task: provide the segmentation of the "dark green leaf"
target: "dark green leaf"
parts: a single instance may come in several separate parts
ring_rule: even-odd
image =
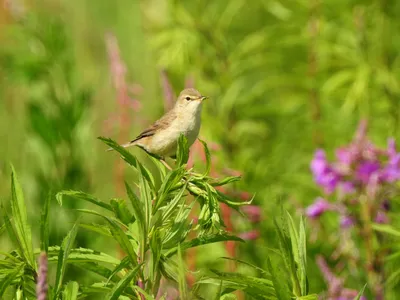
[[[181,134],[178,139],[178,144],[176,156],[177,158],[176,162],[179,167],[184,165],[188,162],[189,156],[189,148],[187,138],[182,134]]]

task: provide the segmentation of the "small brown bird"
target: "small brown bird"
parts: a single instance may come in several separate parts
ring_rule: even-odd
[[[122,145],[124,147],[137,146],[143,149],[147,152],[162,157],[171,157],[175,156],[177,147],[177,142],[180,135],[183,134],[187,139],[189,147],[192,145],[197,138],[199,133],[201,122],[202,101],[208,97],[201,96],[200,92],[193,88],[189,88],[183,90],[178,97],[175,106],[163,116],[129,143]]]

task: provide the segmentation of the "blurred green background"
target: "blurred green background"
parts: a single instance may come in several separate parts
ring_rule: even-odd
[[[92,193],[104,200],[123,195],[121,188],[122,176],[133,178],[133,172],[122,169],[115,154],[105,152],[105,146],[95,138],[101,134],[125,143],[164,112],[164,100],[161,71],[165,72],[177,94],[189,79],[199,91],[211,97],[205,105],[200,137],[207,142],[219,145],[213,152],[215,172],[224,173],[228,168],[240,171],[244,178],[235,188],[255,195],[254,204],[261,207],[263,221],[252,224],[232,216],[235,232],[255,230],[258,237],[239,247],[235,253],[238,258],[265,267],[265,249],[274,245],[272,219],[279,211],[277,203],[281,202],[292,212],[300,213],[320,192],[313,182],[308,167],[315,148],[324,147],[330,156],[334,149],[350,140],[360,119],[368,118],[372,141],[384,147],[389,136],[399,137],[400,103],[400,2],[395,0],[348,1],[340,0],[256,0],[194,0],[188,1],[158,0],[67,0],[2,0],[0,18],[0,198],[6,200],[10,197],[9,162],[13,162],[22,182],[31,220],[37,220],[41,204],[50,191],[56,192],[62,189],[74,189]],[[106,44],[115,35],[125,67],[126,92],[130,97],[129,104],[121,102],[115,85]],[[313,259],[317,253],[332,253],[323,240],[308,244],[311,291],[318,292],[326,288]],[[59,209],[54,204],[52,240],[58,244],[78,215],[71,210]],[[226,255],[224,245],[218,245],[213,253],[200,249],[194,254],[197,269],[214,265],[218,257]],[[83,230],[79,235],[79,244],[116,252],[117,247],[92,238]],[[364,283],[350,281],[347,286],[358,289]],[[133,149],[134,154],[146,158],[138,149]],[[137,99],[141,108],[133,107]],[[195,165],[200,166],[202,160],[197,159]],[[69,201],[69,209],[76,205]]]

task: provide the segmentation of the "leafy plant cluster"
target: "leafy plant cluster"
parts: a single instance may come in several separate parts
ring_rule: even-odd
[[[208,176],[210,157],[207,145],[203,142],[207,155],[207,164],[205,172],[201,174],[186,169],[188,150],[186,139],[180,137],[175,168],[169,171],[157,159],[153,159],[161,176],[161,182],[158,187],[154,175],[128,151],[109,139],[100,138],[109,146],[116,150],[129,165],[138,171],[137,193],[129,183],[125,183],[128,199],[113,199],[108,203],[101,201],[92,195],[77,191],[62,191],[57,194],[57,201],[62,204],[64,198],[70,197],[96,205],[96,210],[78,209],[79,213],[97,215],[102,222],[91,224],[84,223],[80,217],[59,246],[49,245],[50,214],[50,202],[52,198],[48,197],[42,211],[40,226],[40,249],[33,248],[31,228],[28,221],[23,193],[14,168],[12,174],[11,216],[2,208],[4,223],[1,230],[6,232],[16,248],[8,252],[2,251],[0,275],[0,296],[18,299],[34,299],[44,293],[50,299],[81,299],[94,294],[109,299],[160,299],[167,296],[163,286],[164,279],[178,286],[181,299],[203,299],[198,293],[198,286],[208,284],[217,285],[216,299],[222,299],[237,289],[257,299],[317,299],[315,295],[309,295],[306,268],[306,236],[303,219],[298,229],[288,213],[283,213],[282,224],[276,225],[280,248],[273,251],[267,259],[268,271],[239,260],[237,262],[250,266],[262,276],[258,277],[212,270],[214,276],[203,275],[191,290],[187,285],[185,278],[186,269],[182,258],[184,251],[190,248],[217,242],[242,240],[226,232],[220,215],[219,204],[224,203],[235,209],[248,203],[233,201],[214,188],[236,181],[239,177],[230,177],[219,180]],[[74,248],[79,227],[113,240],[125,254],[121,260],[104,252],[85,248]],[[87,285],[76,281],[65,282],[65,271],[70,264],[98,275],[101,280]],[[42,257],[46,258],[50,266],[55,265],[56,275],[54,280],[49,276]],[[194,224],[189,215],[196,202],[199,206],[198,223]],[[43,287],[46,282],[42,277],[47,275],[50,284],[49,289]],[[36,260],[40,253],[39,266]]]

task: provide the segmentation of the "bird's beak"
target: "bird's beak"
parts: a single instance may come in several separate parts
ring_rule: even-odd
[[[209,98],[210,97],[205,96],[201,96],[200,99],[202,101]]]

